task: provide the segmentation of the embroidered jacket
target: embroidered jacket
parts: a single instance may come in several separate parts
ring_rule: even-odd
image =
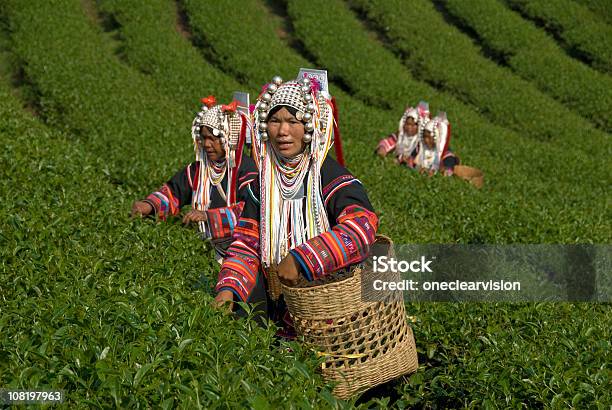
[[[378,224],[378,220],[360,181],[328,155],[323,164],[321,170],[322,196],[331,230],[310,239],[306,242],[290,251],[298,262],[303,275],[309,280],[315,280],[339,270],[362,261],[367,257],[370,245],[374,242]],[[220,272],[216,290],[230,290],[236,295],[237,300],[248,301],[257,281],[260,269],[259,244],[259,232],[260,208],[259,201],[259,184],[257,180],[249,190],[251,197],[246,202],[244,209],[234,233],[234,241],[229,248]]]
[[[212,186],[211,201],[207,211],[207,223],[211,234],[211,238],[216,247],[226,249],[231,242],[232,235],[241,213],[246,199],[249,195],[248,186],[257,180],[258,173],[252,159],[244,154],[238,171],[237,186],[237,202],[228,207],[224,198],[216,187]],[[198,185],[198,179],[200,162],[196,161],[190,164],[177,173],[157,191],[148,196],[145,201],[152,205],[156,214],[161,220],[165,220],[168,216],[178,215],[182,206],[191,205],[193,194]],[[221,187],[227,187],[227,172],[221,183]]]

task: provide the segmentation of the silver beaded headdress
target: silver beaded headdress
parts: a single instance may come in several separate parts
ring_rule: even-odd
[[[399,157],[412,155],[411,154],[417,146],[419,141],[418,135],[419,135],[424,125],[429,119],[429,108],[426,102],[421,101],[417,107],[407,107],[399,122],[398,132],[397,134],[398,140],[396,149],[396,153]],[[411,136],[407,135],[404,129],[405,124],[408,118],[413,118],[417,125],[417,135]]]
[[[241,133],[243,129],[242,124],[248,122],[247,131],[250,126],[250,122],[247,115],[237,112],[237,103],[234,102],[228,105],[216,105],[216,100],[214,96],[210,96],[201,99],[203,105],[192,122],[192,136],[196,151],[196,160],[202,160],[202,150],[198,148],[197,141],[203,126],[209,127],[213,135],[220,138],[226,152],[226,156],[229,161],[229,167],[235,167],[235,153],[238,148]]]
[[[326,134],[327,128],[331,114],[331,110],[326,101],[317,88],[316,84],[313,84],[309,78],[304,78],[300,80],[294,80],[283,83],[283,80],[279,76],[275,76],[265,90],[260,96],[257,102],[255,116],[261,139],[264,143],[268,139],[267,128],[268,113],[276,107],[282,105],[291,107],[297,110],[296,118],[304,123],[305,131],[304,142],[308,143],[312,140],[314,132]]]
[[[429,107],[427,103],[422,100],[416,108],[411,106],[407,107],[399,122],[398,137],[403,136],[405,123],[408,118],[413,118],[417,124],[420,132],[420,130],[423,126],[430,118]]]
[[[220,105],[216,105],[217,101],[213,95],[201,99],[202,105],[200,110],[196,115],[192,123],[192,137],[195,143],[198,138],[199,138],[202,126],[206,126],[210,128],[214,136],[223,136],[223,126],[224,120]]]

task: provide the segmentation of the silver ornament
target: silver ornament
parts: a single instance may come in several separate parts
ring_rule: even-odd
[[[263,131],[267,131],[267,129],[268,127],[266,122],[260,122],[259,125],[259,130],[263,132]]]
[[[304,127],[307,132],[309,132],[313,131],[314,127],[313,123],[311,122],[309,122],[305,124]]]
[[[258,117],[260,118],[258,119],[265,121],[267,119],[268,115],[269,114],[265,111],[261,111],[263,112],[260,112]]]
[[[258,106],[258,110],[261,111],[266,111],[268,108],[268,104],[264,102],[261,102]]]
[[[280,86],[281,85],[283,81],[281,77],[279,76],[274,76],[272,79],[272,83],[278,86]]]
[[[212,132],[215,137],[219,136],[220,133],[219,130],[215,129],[213,129]]]
[[[266,141],[268,141],[269,137],[267,132],[266,131],[262,131],[260,135],[261,135],[261,140],[265,142]]]
[[[301,87],[301,91],[304,93],[309,93],[310,91],[310,87],[308,85],[304,85]]]
[[[303,138],[303,142],[308,143],[310,143],[312,140],[312,135],[307,133],[305,134],[304,134]]]
[[[306,122],[308,122],[312,120],[312,114],[310,113],[305,113],[303,116],[302,120]]]
[[[262,98],[263,101],[267,103],[268,102],[270,102],[272,97],[271,94],[267,93],[264,93],[261,98]]]
[[[314,112],[316,107],[315,107],[314,103],[309,103],[306,108],[307,112],[312,113]]]
[[[276,84],[272,83],[268,85],[267,91],[271,94],[272,94],[277,91],[278,87]]]
[[[304,100],[308,103],[312,101],[312,95],[310,94],[305,94],[304,96]]]
[[[302,84],[307,85],[305,86],[310,85],[311,82],[309,78],[308,77],[304,77],[302,80]]]
[[[220,143],[223,144],[225,144],[225,138],[223,137],[220,138]]]
[[[297,120],[300,120],[301,121],[304,117],[305,114],[303,112],[299,111],[297,111],[295,116]]]

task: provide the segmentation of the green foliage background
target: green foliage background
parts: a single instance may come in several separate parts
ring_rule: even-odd
[[[319,407],[388,406],[389,399],[381,396],[367,403],[338,402],[318,375],[315,353],[295,343],[274,342],[274,329],[261,329],[249,321],[236,321],[209,308],[218,267],[209,248],[177,222],[132,221],[127,217],[131,202],[153,190],[192,158],[190,123],[200,97],[211,94],[226,102],[236,89],[253,94],[275,74],[291,79],[300,67],[328,68],[337,101],[348,168],[363,181],[381,218],[380,230],[399,243],[610,243],[610,81],[610,21],[596,0],[574,6],[573,21],[562,6],[572,2],[468,1],[343,1],[61,0],[29,2],[7,0],[0,3],[0,159],[0,388],[65,389],[68,407]],[[396,407],[606,407],[610,405],[610,304],[490,304],[408,303],[422,367],[397,389]],[[446,110],[453,125],[453,147],[464,163],[484,170],[486,188],[477,190],[462,181],[440,177],[428,179],[372,155],[379,138],[394,130],[405,105],[429,101],[433,111]]]

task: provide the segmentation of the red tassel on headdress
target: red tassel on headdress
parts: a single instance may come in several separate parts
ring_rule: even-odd
[[[237,111],[238,103],[238,102],[234,100],[231,104],[221,106],[221,111],[225,113],[234,113]]]
[[[338,162],[341,166],[345,166],[342,147],[340,131],[339,130],[339,120],[337,106],[335,97],[332,97],[331,104],[332,102],[332,109],[334,120],[334,144],[335,148],[336,158]]]
[[[216,99],[213,94],[208,96],[209,97],[201,98],[201,103],[205,105],[209,108],[212,108],[216,103]]]

